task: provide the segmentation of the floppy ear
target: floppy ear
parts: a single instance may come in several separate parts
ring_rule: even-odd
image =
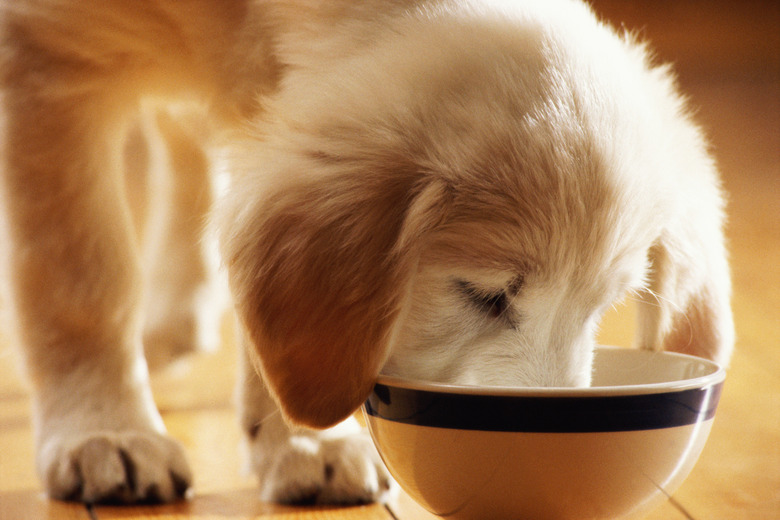
[[[721,226],[721,215],[710,210],[678,221],[676,228],[664,232],[651,247],[648,254],[650,265],[648,285],[639,293],[637,342],[641,348],[682,352],[713,360],[727,366],[733,349],[734,332],[730,301],[730,278]]]
[[[416,262],[419,239],[440,213],[436,187],[418,185],[419,177],[395,171],[305,175],[271,189],[271,194],[253,195],[251,186],[237,186],[238,207],[223,225],[223,251],[238,312],[253,345],[249,352],[288,420],[312,427],[326,427],[341,421],[355,411],[367,397],[388,354],[394,324],[402,308]]]

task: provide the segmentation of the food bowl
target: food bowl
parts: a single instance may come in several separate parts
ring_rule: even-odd
[[[550,519],[617,519],[640,518],[669,497],[685,479],[696,462],[709,434],[726,371],[709,361],[681,354],[603,347],[596,350],[591,388],[523,388],[459,386],[381,376],[363,409],[372,438],[391,474],[414,500],[434,514],[453,519],[545,520]]]

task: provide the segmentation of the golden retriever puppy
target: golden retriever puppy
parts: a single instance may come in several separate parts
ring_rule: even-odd
[[[19,335],[33,388],[37,467],[52,498],[126,502],[171,501],[183,495],[192,477],[179,445],[168,436],[152,400],[143,350],[157,364],[203,343],[203,332],[218,313],[211,272],[198,235],[207,219],[215,224],[246,351],[240,381],[242,423],[265,500],[345,503],[384,500],[392,482],[365,436],[350,420],[380,372],[464,383],[552,386],[589,385],[594,333],[603,311],[628,292],[639,300],[638,348],[678,350],[727,363],[733,343],[729,276],[722,232],[723,204],[716,169],[667,69],[650,64],[645,49],[600,23],[585,5],[572,1],[364,0],[5,0],[2,4],[2,198],[11,245],[6,260]],[[230,186],[206,218],[214,189],[210,169],[229,172]]]

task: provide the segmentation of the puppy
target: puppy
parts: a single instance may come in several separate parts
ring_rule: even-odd
[[[722,232],[723,200],[715,167],[667,68],[652,66],[644,47],[600,23],[584,4],[569,1],[343,0],[8,0],[2,3],[2,189],[7,228],[10,290],[33,391],[38,470],[51,497],[92,502],[167,502],[182,496],[192,480],[180,446],[168,436],[152,401],[143,350],[161,363],[202,342],[203,317],[219,315],[208,292],[214,283],[198,237],[214,192],[209,170],[229,171],[231,185],[208,220],[215,223],[242,336],[241,417],[264,498],[286,502],[351,503],[385,499],[391,481],[363,434],[348,419],[364,400],[380,370],[398,375],[469,384],[580,386],[589,384],[594,332],[604,310],[627,293],[638,301],[637,347],[680,351],[727,363],[733,343],[729,276]]]

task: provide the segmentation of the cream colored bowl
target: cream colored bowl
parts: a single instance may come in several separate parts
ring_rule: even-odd
[[[363,409],[372,438],[391,473],[410,496],[432,513],[454,519],[528,520],[571,519],[578,520],[640,518],[669,497],[690,473],[708,437],[726,372],[710,361],[679,354],[601,347],[595,353],[593,386],[586,388],[512,388],[455,386],[381,376]]]

